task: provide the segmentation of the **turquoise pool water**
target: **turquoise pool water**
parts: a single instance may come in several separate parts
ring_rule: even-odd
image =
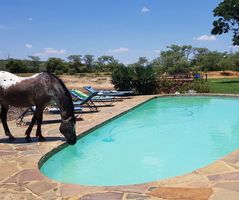
[[[70,146],[62,150],[51,157],[44,163],[40,170],[47,176],[51,178],[62,182],[96,186],[109,186],[135,184],[148,182],[184,174],[207,165],[233,151],[239,147],[239,99],[233,98],[209,97],[168,97],[154,99],[125,114],[92,132],[88,135],[80,139],[75,146]]]

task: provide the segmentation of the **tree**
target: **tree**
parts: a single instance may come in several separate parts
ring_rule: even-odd
[[[237,0],[225,0],[219,4],[218,7],[215,8],[213,12],[214,13],[214,17],[218,17],[218,19],[213,22],[213,26],[214,26],[211,32],[212,34],[216,35],[220,35],[225,33],[232,32],[233,33],[233,37],[232,39],[233,45],[239,45],[239,1]]]
[[[71,55],[66,58],[70,61],[69,65],[70,69],[69,69],[72,73],[76,73],[80,72],[82,67],[83,67],[81,55]]]
[[[108,64],[112,62],[114,62],[114,60],[115,60],[113,56],[110,56],[104,55],[100,57],[99,56],[98,61],[103,64]]]
[[[189,59],[191,54],[193,53],[193,49],[192,46],[188,45],[179,46],[177,45],[173,45],[166,47],[169,49],[165,51],[161,51],[160,56],[160,57],[157,61],[159,66],[161,66],[162,70],[162,71],[166,71],[170,73],[169,74],[173,75],[181,73],[186,73],[188,72],[190,67],[190,63]]]
[[[66,71],[63,60],[59,58],[54,58],[53,57],[49,58],[46,62],[46,68],[47,72],[53,73],[57,73],[60,74]]]
[[[181,45],[183,46],[175,45],[170,45],[172,46],[168,46],[167,48],[179,56],[180,59],[184,57],[185,58],[188,60],[190,56],[193,52],[193,49],[191,45]]]
[[[35,72],[38,72],[39,70],[40,62],[40,58],[37,56],[28,56],[31,60],[31,64],[33,68],[34,73]]]
[[[219,60],[219,65],[221,69],[221,70],[225,71],[226,70],[233,70],[235,67],[233,59],[233,56],[231,54],[227,54],[225,53],[223,57],[222,56],[220,62]]]
[[[80,63],[82,60],[81,56],[82,57],[81,55],[71,55],[66,58],[72,62],[76,62]]]
[[[179,60],[176,64],[176,65],[168,69],[168,73],[172,75],[182,74],[186,74],[190,72],[190,63],[185,59],[181,59],[183,60]]]
[[[4,60],[0,59],[0,69],[1,71],[5,71],[6,70],[6,66],[5,68],[7,61],[8,60]]]
[[[93,67],[94,60],[94,56],[92,55],[88,55],[90,54],[86,55],[85,55],[83,59],[86,66],[89,72],[91,72]]]
[[[195,58],[196,56],[196,58],[207,54],[211,51],[206,48],[193,48],[193,52]]]
[[[226,53],[222,53],[215,51],[204,54],[199,57],[200,59],[197,60],[196,65],[199,66],[200,69],[204,71],[211,71],[222,70],[221,64],[220,64],[222,59],[225,58]]]
[[[139,57],[138,61],[137,61],[136,65],[143,66],[147,66],[149,63],[147,58],[145,57]]]
[[[236,53],[232,55],[232,59],[234,66],[235,69],[238,70],[239,70],[239,52]]]
[[[199,63],[201,63],[202,60],[204,56],[208,54],[211,51],[206,48],[193,48],[193,59],[191,59],[191,66],[192,66],[196,69],[198,69],[195,71],[200,70],[197,68],[200,68]]]
[[[27,67],[24,65],[22,60],[10,59],[6,64],[6,69],[12,73],[23,73],[27,72]]]
[[[194,52],[194,50],[192,46],[190,45],[185,45],[181,46],[181,51],[184,56],[186,59],[187,60],[191,59],[190,58],[190,54],[191,56]]]
[[[98,70],[101,71],[111,71],[112,69],[112,64],[114,63],[118,63],[118,61],[112,56],[102,55],[104,56],[102,56],[98,58],[96,63],[97,65]]]

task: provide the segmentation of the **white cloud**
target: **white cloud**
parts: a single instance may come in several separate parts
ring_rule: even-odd
[[[31,21],[34,19],[31,17],[29,17],[28,20]]]
[[[66,52],[66,50],[62,49],[61,50],[57,50],[52,48],[46,48],[44,49],[46,54],[65,54]]]
[[[25,47],[29,49],[31,49],[33,46],[30,44],[25,44]]]
[[[113,49],[111,49],[107,52],[111,53],[122,53],[127,52],[130,50],[127,48],[121,47],[119,48],[111,50]]]
[[[61,55],[66,54],[66,50],[63,49],[57,50],[53,48],[44,48],[44,51],[42,52],[37,53],[33,54],[36,56],[40,56],[55,55]]]
[[[159,54],[161,53],[161,50],[157,49],[153,51],[156,53]]]
[[[212,35],[202,35],[198,37],[193,38],[196,40],[201,41],[215,41],[217,39],[216,36]]]
[[[144,6],[141,10],[141,13],[145,13],[150,12],[150,9],[148,7]]]

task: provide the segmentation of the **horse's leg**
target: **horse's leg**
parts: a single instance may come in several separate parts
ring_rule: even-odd
[[[35,112],[34,114],[31,121],[29,126],[25,133],[26,136],[25,139],[27,142],[31,142],[31,140],[30,135],[33,127],[37,119],[36,114]]]
[[[11,141],[15,139],[10,132],[7,122],[7,114],[9,107],[10,106],[5,106],[1,105],[1,111],[0,116],[2,123],[5,133],[5,135],[9,137],[9,141],[10,139]]]
[[[36,110],[37,122],[37,128],[36,135],[39,139],[40,142],[41,140],[41,142],[46,140],[42,135],[41,131],[41,127],[43,118],[43,112],[44,108],[40,108]]]

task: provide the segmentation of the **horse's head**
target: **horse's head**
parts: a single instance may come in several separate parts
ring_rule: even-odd
[[[76,122],[75,117],[71,117],[65,120],[62,120],[62,122],[60,126],[60,132],[64,135],[66,139],[68,144],[73,145],[75,144],[77,139],[76,140],[76,135],[75,126]]]

